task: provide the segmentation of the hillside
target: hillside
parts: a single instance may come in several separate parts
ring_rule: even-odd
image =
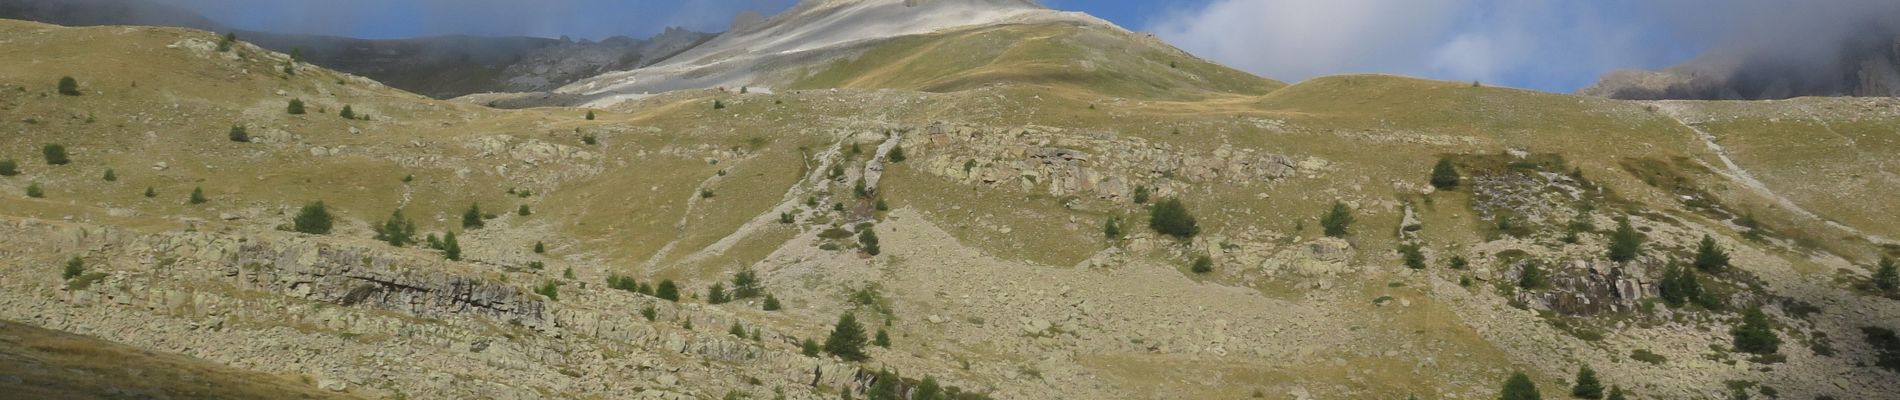
[[[0,318],[322,385],[328,391],[365,398],[839,398],[917,391],[931,383],[990,398],[1495,398],[1505,377],[1522,370],[1547,394],[1565,394],[1582,365],[1639,398],[1720,398],[1741,390],[1755,396],[1877,398],[1900,390],[1872,328],[1900,329],[1900,304],[1872,284],[1875,260],[1895,253],[1900,217],[1877,205],[1897,194],[1891,172],[1900,102],[1883,99],[1802,99],[1774,102],[1632,102],[1374,75],[1324,77],[1288,86],[1231,72],[1111,28],[1065,21],[949,28],[879,40],[771,90],[683,89],[590,108],[497,109],[427,98],[246,44],[219,53],[216,33],[174,28],[73,28],[0,20],[0,157],[19,170],[0,181]],[[863,345],[864,359],[819,348],[847,313],[889,346]],[[1736,347],[1731,332],[1759,307],[1780,346],[1757,355]],[[418,237],[456,235],[458,254],[378,234],[398,209]],[[1177,237],[1151,228],[1154,206],[1178,199],[1197,227]],[[301,210],[319,200],[334,221],[327,233],[297,233]],[[1731,258],[1727,266],[1686,267],[1705,236]],[[1444,159],[1461,174],[1455,187],[1433,188],[1430,171]],[[1330,237],[1321,216],[1337,206],[1353,217]],[[1638,241],[1627,260],[1612,260],[1608,250],[1615,236]],[[761,293],[721,302],[712,289],[734,295],[745,274]],[[1103,69],[1070,75],[1050,63],[1087,61]],[[60,144],[69,163],[46,163],[46,144]],[[57,93],[62,76],[76,77],[79,96]],[[1683,275],[1703,291],[1683,299]],[[969,53],[984,65],[946,65]]]
[[[1090,97],[1106,96],[1164,100],[1193,100],[1232,95],[1257,95],[1285,85],[1201,60],[1146,35],[1133,33],[1085,14],[1058,12],[1021,0],[943,0],[915,2],[842,0],[801,2],[797,7],[744,29],[728,32],[663,62],[638,69],[609,73],[574,83],[551,93],[469,97],[465,100],[498,106],[579,105],[602,107],[667,91],[718,88],[770,91],[845,88],[949,92],[996,84],[1029,84]]]

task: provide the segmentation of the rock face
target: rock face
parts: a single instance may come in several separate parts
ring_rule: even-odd
[[[1157,197],[1173,196],[1193,184],[1219,183],[1248,185],[1261,184],[1292,177],[1302,172],[1300,165],[1318,166],[1326,163],[1320,160],[1297,160],[1293,157],[1247,148],[1220,147],[1209,154],[1192,155],[1192,150],[1149,142],[1143,139],[1113,135],[1064,135],[1061,128],[1029,127],[1003,129],[968,126],[931,125],[906,149],[929,148],[925,162],[930,172],[963,183],[996,186],[1014,186],[1026,191],[1041,190],[1055,196],[1086,195],[1113,200],[1131,197],[1136,186],[1146,186]]]

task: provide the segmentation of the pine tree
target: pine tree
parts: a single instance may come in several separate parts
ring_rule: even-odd
[[[346,119],[355,119],[355,114],[351,105],[346,104],[339,113],[339,117]]]
[[[31,182],[25,189],[25,195],[31,198],[44,198],[44,191],[38,182]]]
[[[762,308],[763,311],[777,311],[781,309],[781,305],[774,295],[767,294]]]
[[[117,177],[113,169],[107,169],[103,175],[102,179],[108,182],[113,182],[117,181]]]
[[[1145,204],[1149,201],[1150,191],[1146,186],[1137,186],[1133,192],[1132,199],[1135,204]]]
[[[1627,400],[1626,396],[1623,390],[1618,386],[1613,386],[1607,395],[1606,400]]]
[[[853,314],[847,313],[841,316],[833,331],[825,342],[824,347],[825,352],[839,357],[849,361],[860,361],[866,358],[862,350],[866,340],[865,333]]]
[[[728,333],[735,336],[742,338],[746,337],[747,334],[746,331],[739,321],[735,320],[730,328]]]
[[[1659,282],[1659,288],[1663,301],[1672,307],[1680,307],[1690,302],[1704,303],[1704,292],[1694,269],[1682,268],[1672,261],[1665,270],[1663,277]]]
[[[1150,228],[1160,233],[1182,239],[1189,239],[1196,235],[1200,232],[1197,221],[1189,212],[1186,206],[1177,198],[1166,198],[1155,204],[1150,211]]]
[[[886,200],[880,197],[874,203],[874,209],[881,212],[885,211],[889,211],[890,208]]]
[[[1730,265],[1730,257],[1723,249],[1719,247],[1711,236],[1705,235],[1698,247],[1694,260],[1694,265],[1703,272],[1712,273],[1717,273],[1722,271]]]
[[[147,190],[142,194],[148,198],[156,198],[157,194],[154,187],[148,186]]]
[[[706,299],[708,304],[723,304],[729,302],[730,300],[724,289],[723,283],[716,283],[708,289],[708,291]]]
[[[1625,262],[1634,260],[1640,253],[1643,239],[1641,235],[1631,226],[1628,218],[1618,218],[1618,229],[1613,233],[1607,257],[1614,262]]]
[[[188,203],[194,205],[208,203],[208,199],[205,195],[201,187],[194,187],[188,199]]]
[[[886,330],[880,328],[876,333],[873,340],[873,345],[880,347],[887,348],[891,348],[891,340]]]
[[[18,165],[17,161],[10,159],[0,159],[0,176],[15,176],[19,174]]]
[[[1505,383],[1501,393],[1500,400],[1541,400],[1541,396],[1529,376],[1522,372],[1515,372]]]
[[[1343,238],[1349,234],[1349,227],[1355,220],[1349,208],[1341,202],[1336,201],[1327,213],[1323,214],[1320,221],[1326,236],[1338,238]]]
[[[585,114],[585,119],[591,121],[596,119],[596,116],[594,111],[590,110]]]
[[[1431,184],[1436,188],[1440,190],[1445,190],[1452,189],[1458,186],[1460,179],[1459,173],[1455,168],[1449,158],[1441,158],[1434,167],[1431,174],[1430,179]]]
[[[477,229],[485,227],[485,222],[478,203],[474,203],[466,210],[462,217],[462,225],[464,229]]]
[[[442,247],[445,253],[445,257],[449,260],[454,261],[458,261],[462,259],[461,249],[454,233],[455,232],[446,232],[442,240]]]
[[[303,233],[324,235],[331,232],[333,221],[333,217],[328,213],[327,208],[321,200],[308,204],[303,207],[293,222],[294,231]],[[200,191],[194,190],[194,198],[203,196]]]
[[[69,259],[64,268],[62,275],[63,279],[70,280],[78,277],[84,275],[84,260],[81,258],[76,256]]]
[[[866,179],[862,176],[857,179],[854,185],[854,194],[859,198],[870,198],[871,193],[867,186]]]
[[[57,144],[47,144],[43,146],[43,155],[45,160],[48,165],[65,165],[71,163],[67,153],[63,145]]]
[[[872,385],[866,392],[866,398],[869,400],[903,400],[900,393],[899,386],[901,378],[896,374],[887,369],[880,371]]]
[[[78,96],[82,94],[79,89],[76,79],[68,76],[62,78],[58,81],[57,90],[59,94],[69,96]]]
[[[1518,287],[1525,289],[1536,289],[1546,286],[1546,278],[1545,273],[1539,265],[1535,262],[1529,262],[1524,264],[1520,272]]]
[[[384,223],[377,227],[375,239],[396,247],[402,247],[415,242],[413,236],[415,229],[413,221],[404,218],[401,209],[396,209]]]
[[[229,52],[237,40],[237,35],[234,33],[227,33],[222,36],[217,48],[217,52]]]
[[[677,302],[679,299],[679,294],[677,285],[669,279],[670,280],[662,280],[657,289],[655,295],[657,297],[665,300]]]
[[[251,140],[247,132],[246,128],[240,125],[233,125],[228,134],[229,140],[233,142],[250,142]]]
[[[899,145],[894,146],[887,158],[893,163],[901,163],[908,159],[900,143]]]
[[[1603,390],[1597,377],[1595,371],[1586,365],[1582,367],[1579,371],[1576,379],[1576,383],[1571,392],[1573,397],[1583,399],[1601,399],[1603,396]]]
[[[879,245],[879,240],[873,229],[867,227],[861,231],[858,239],[865,253],[872,256],[876,256],[881,253],[881,249]]]
[[[932,376],[927,376],[913,388],[911,400],[939,400],[943,390],[939,383]]]
[[[545,254],[546,250],[544,242],[538,241],[532,246],[532,251],[537,254]]]
[[[1104,234],[1107,239],[1114,240],[1122,239],[1123,233],[1120,224],[1119,217],[1111,217],[1106,220],[1104,227]]]
[[[757,297],[764,291],[761,283],[758,279],[756,274],[751,268],[743,268],[735,274],[732,281],[733,285],[733,297],[737,299],[745,299]]]
[[[1764,355],[1777,353],[1782,340],[1773,332],[1770,321],[1764,312],[1758,307],[1753,307],[1744,313],[1742,324],[1732,330],[1734,347],[1738,351]]]
[[[1893,292],[1900,289],[1900,268],[1896,268],[1896,263],[1891,257],[1883,257],[1879,263],[1873,278],[1876,288],[1884,292]]]
[[[1421,270],[1426,268],[1426,259],[1422,252],[1421,246],[1417,244],[1409,244],[1400,246],[1399,250],[1402,256],[1404,264],[1409,268],[1416,270]]]
[[[801,354],[802,354],[808,357],[817,357],[820,350],[819,344],[812,339],[808,338],[801,343]]]
[[[529,205],[524,204],[517,207],[517,215],[522,216],[531,216],[533,213]]]
[[[292,115],[302,115],[306,113],[304,102],[300,99],[293,99],[288,103],[287,112]],[[286,70],[289,71],[290,67],[286,65]]]
[[[727,108],[726,107],[721,100],[715,100],[714,104],[713,102],[713,107],[715,110]]]

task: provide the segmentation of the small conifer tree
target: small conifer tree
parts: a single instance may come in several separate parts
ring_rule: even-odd
[[[1117,240],[1123,238],[1123,233],[1120,224],[1119,217],[1111,217],[1105,222],[1104,229],[1104,234],[1107,239],[1112,240]]]
[[[25,189],[25,195],[31,198],[44,198],[44,191],[38,182],[31,182]]]
[[[1738,351],[1762,355],[1775,354],[1778,350],[1781,340],[1773,331],[1767,315],[1757,306],[1749,309],[1744,313],[1742,323],[1732,330],[1734,347]]]
[[[860,361],[866,358],[862,350],[866,340],[866,336],[861,325],[859,325],[854,315],[850,313],[842,315],[824,345],[824,351],[849,361]]]
[[[1150,211],[1150,227],[1160,233],[1182,239],[1189,239],[1196,235],[1200,232],[1196,219],[1189,213],[1185,205],[1177,198],[1169,198],[1159,201]]]
[[[721,100],[715,100],[713,104],[713,108],[716,110],[727,108],[726,107]]]
[[[340,117],[346,119],[355,119],[355,114],[353,110],[351,105],[346,104],[341,110],[338,115]]]
[[[1694,260],[1694,265],[1703,272],[1712,273],[1721,272],[1730,266],[1730,257],[1714,240],[1711,236],[1705,235],[1698,247]]]
[[[464,213],[462,219],[462,226],[466,229],[478,229],[485,226],[485,222],[478,203],[473,203]]]
[[[594,111],[590,110],[585,114],[585,119],[591,121],[596,119],[596,116]]]
[[[1873,280],[1876,288],[1881,291],[1890,293],[1900,289],[1900,268],[1896,268],[1896,263],[1891,257],[1882,257],[1876,269]]]
[[[531,216],[533,213],[529,205],[523,205],[518,206],[517,213],[520,216]]]
[[[1578,373],[1576,378],[1576,382],[1571,391],[1573,397],[1583,399],[1601,399],[1603,396],[1603,390],[1594,370],[1586,365],[1581,368]]]
[[[201,187],[195,187],[188,198],[188,203],[195,205],[207,203],[208,200]]]
[[[670,279],[668,280],[662,280],[656,289],[655,296],[665,300],[677,302],[680,299],[677,285]]]
[[[860,232],[858,240],[866,254],[873,256],[879,255],[881,251],[879,244],[879,239],[872,228],[867,227]]]
[[[889,160],[894,163],[901,163],[905,161],[907,157],[901,144],[894,146],[888,156]]]
[[[746,331],[739,321],[735,320],[730,328],[728,333],[735,336],[742,338],[746,337],[747,334]]]
[[[144,193],[143,193],[145,197],[150,198],[156,198],[157,194],[154,187],[149,186]]]
[[[1544,287],[1546,284],[1546,277],[1544,272],[1540,266],[1534,262],[1524,264],[1520,272],[1518,287],[1525,289],[1535,289]]]
[[[723,283],[716,283],[708,289],[708,292],[706,298],[708,304],[723,304],[729,302],[730,298],[725,291]]]
[[[1422,252],[1421,246],[1417,244],[1409,244],[1400,246],[1399,250],[1402,256],[1403,262],[1408,268],[1416,270],[1421,270],[1426,268],[1426,259]]]
[[[543,241],[537,241],[533,246],[533,252],[537,254],[545,254],[546,249]]]
[[[20,173],[17,161],[10,159],[0,159],[0,176],[15,176]]]
[[[287,108],[287,112],[292,115],[304,115],[306,112],[304,102],[300,99],[293,99],[289,101]],[[286,69],[288,72],[289,68],[287,65]]]
[[[65,165],[71,163],[64,146],[60,144],[47,144],[43,146],[43,155],[45,160],[48,165]]]
[[[102,178],[105,181],[109,182],[113,182],[117,181],[117,177],[115,171],[109,168],[105,172]]]
[[[880,347],[887,348],[891,348],[891,340],[886,330],[880,328],[876,333],[873,340],[873,345]]]
[[[1628,218],[1618,218],[1618,229],[1612,235],[1608,255],[1609,259],[1616,262],[1626,262],[1634,260],[1640,254],[1643,239],[1641,234],[1636,231],[1631,225]]]
[[[1327,213],[1323,214],[1320,221],[1326,236],[1338,238],[1342,238],[1348,235],[1350,225],[1354,223],[1355,219],[1350,210],[1343,202],[1335,202]]]
[[[1150,191],[1146,186],[1138,186],[1133,190],[1132,201],[1137,204],[1145,204],[1149,201]]]
[[[447,232],[443,237],[441,246],[447,259],[453,261],[459,261],[462,259],[461,248],[454,232]]]
[[[414,238],[415,228],[413,221],[406,219],[403,215],[401,209],[394,210],[389,219],[377,228],[375,239],[396,247],[402,247],[415,242]]]
[[[250,142],[251,140],[245,127],[240,125],[235,125],[231,127],[228,136],[229,140],[233,142]]]
[[[777,300],[775,296],[771,294],[767,294],[763,303],[762,311],[779,311],[782,307],[781,303]]]
[[[237,41],[237,35],[234,33],[226,33],[221,39],[216,50],[219,52],[229,52]]]
[[[1455,168],[1449,158],[1441,158],[1433,169],[1430,178],[1431,184],[1436,188],[1440,190],[1452,189],[1458,186],[1460,179],[1459,173]]]
[[[733,297],[737,299],[744,299],[757,297],[763,293],[763,289],[762,284],[757,277],[756,272],[749,268],[744,268],[737,272],[733,278]]]
[[[1527,374],[1520,372],[1516,372],[1506,381],[1501,392],[1500,400],[1541,400],[1541,396],[1538,391],[1534,383]]]
[[[820,346],[814,339],[806,338],[801,344],[801,354],[802,354],[808,357],[817,357],[820,350]]]
[[[333,218],[322,201],[317,201],[305,205],[293,221],[294,231],[309,234],[317,234],[321,235],[331,233]]]
[[[82,258],[75,256],[76,257],[71,257],[65,265],[62,275],[63,279],[70,280],[82,276],[84,273],[84,261]]]
[[[1622,387],[1613,385],[1606,398],[1606,400],[1627,400],[1625,392],[1620,388]]]
[[[79,88],[78,82],[73,77],[67,76],[62,78],[58,81],[57,90],[59,94],[67,96],[78,96],[82,94]]]
[[[1191,266],[1191,272],[1198,274],[1204,274],[1212,272],[1213,268],[1213,262],[1210,256],[1205,254],[1197,257],[1193,262]]]

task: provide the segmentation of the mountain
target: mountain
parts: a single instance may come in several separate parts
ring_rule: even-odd
[[[570,84],[548,94],[470,98],[477,102],[505,106],[527,106],[551,104],[584,104],[597,107],[667,91],[712,88],[779,90],[843,88],[882,88],[948,92],[997,83],[1013,83],[1075,88],[1110,96],[1137,98],[1200,98],[1229,95],[1257,95],[1285,85],[1201,60],[1146,35],[1133,33],[1086,14],[1051,10],[1026,0],[931,0],[925,1],[811,0],[761,22],[745,24],[663,62],[633,70],[609,73]]]
[[[1659,71],[1621,70],[1608,73],[1597,83],[1578,92],[1583,95],[1636,100],[1678,99],[1699,100],[1765,100],[1812,96],[1900,97],[1900,29],[1900,23],[1870,24],[1868,29],[1853,30],[1843,37],[1819,36],[1799,45],[1803,49],[1793,54],[1786,54],[1795,51],[1768,46],[1735,45],[1719,47],[1685,63]]]
[[[1506,378],[1521,371],[1544,393],[1563,394],[1583,367],[1636,398],[1886,398],[1900,389],[1891,368],[1900,293],[1881,288],[1879,261],[1900,251],[1900,215],[1884,205],[1900,194],[1900,99],[1808,98],[1773,101],[1627,101],[1379,75],[1327,76],[1287,85],[1207,63],[1114,27],[1006,2],[813,2],[754,29],[873,32],[802,51],[851,55],[823,60],[768,54],[703,54],[772,72],[723,91],[713,87],[590,99],[597,107],[496,108],[423,96],[243,42],[220,52],[218,33],[183,28],[72,27],[3,20],[0,24],[0,173],[0,320],[87,336],[86,345],[174,355],[283,380],[287,397],[307,387],[358,398],[914,398],[934,385],[958,399],[1496,398]],[[193,387],[203,373],[175,374],[161,363],[94,371],[75,356],[27,374],[0,367],[0,393],[93,381],[111,396],[113,387]],[[936,18],[902,12],[972,10],[1007,16],[885,37],[856,14],[908,21]],[[70,355],[0,329],[0,357]],[[735,33],[726,49],[803,47]],[[849,24],[800,29],[790,22],[856,18]]]
[[[234,33],[249,42],[283,53],[297,52],[314,64],[372,78],[403,90],[440,98],[451,98],[475,93],[544,91],[602,73],[647,65],[699,44],[713,35],[673,27],[648,40],[616,37],[598,42],[528,37],[493,37],[459,36],[375,40],[325,36],[235,30],[184,9],[145,0],[0,0],[0,18],[28,20],[73,26],[117,25],[175,26]]]

